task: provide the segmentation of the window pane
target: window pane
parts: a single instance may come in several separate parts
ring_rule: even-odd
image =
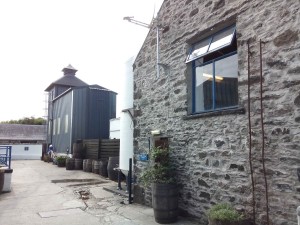
[[[48,127],[48,135],[52,134],[51,133],[51,122],[49,120]]]
[[[206,53],[208,50],[209,45],[211,38],[207,39],[206,39],[194,45],[193,49],[194,49],[189,56],[187,60],[188,61],[192,60]]]
[[[66,113],[65,118],[65,133],[68,133],[68,123],[69,123],[68,119],[68,115]]]
[[[56,119],[54,119],[53,122],[53,135],[55,135],[56,129]]]
[[[58,118],[57,121],[57,134],[60,134],[60,118]]]
[[[234,54],[234,55],[224,58],[215,62],[215,107],[218,108],[222,108],[239,105],[238,104],[238,71],[237,54]]]
[[[209,110],[213,110],[213,102],[212,97],[213,99],[212,93],[213,69],[213,65],[211,64],[206,64],[208,65],[197,67],[196,66],[195,87],[195,111],[198,112]]]
[[[209,48],[209,52],[213,51],[221,47],[223,47],[231,44],[232,39],[234,34],[235,27],[233,26],[228,29],[224,30],[224,31],[219,33],[214,36],[211,44]]]

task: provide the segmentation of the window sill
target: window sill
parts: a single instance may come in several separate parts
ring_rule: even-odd
[[[202,113],[200,114],[194,114],[188,115],[183,117],[183,120],[187,120],[201,118],[217,116],[227,115],[234,114],[245,114],[246,111],[244,107],[237,107],[239,108],[230,109],[226,109],[218,111]]]

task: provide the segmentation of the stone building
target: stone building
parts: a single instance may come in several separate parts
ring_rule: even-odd
[[[139,154],[149,152],[149,140],[152,141],[151,131],[160,130],[160,137],[168,142],[172,160],[175,164],[180,191],[179,205],[183,212],[198,217],[203,225],[207,221],[206,212],[213,204],[221,202],[230,202],[234,207],[243,210],[259,224],[297,224],[296,209],[300,201],[300,182],[297,175],[300,165],[300,48],[300,4],[298,0],[247,1],[243,0],[165,0],[133,65],[134,75],[134,111],[135,127],[134,131],[135,173],[137,177],[137,184],[135,188],[135,200],[147,204],[151,204],[150,190],[139,185],[139,174],[149,162],[139,161]],[[157,52],[157,33],[159,38]]]

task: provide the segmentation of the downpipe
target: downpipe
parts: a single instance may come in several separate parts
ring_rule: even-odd
[[[297,209],[297,213],[298,225],[300,225],[300,206],[298,206]]]

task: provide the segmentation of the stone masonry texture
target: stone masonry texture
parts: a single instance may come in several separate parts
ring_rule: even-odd
[[[134,75],[134,151],[135,155],[134,168],[136,178],[136,201],[151,205],[151,190],[139,183],[139,175],[149,162],[138,161],[139,153],[149,152],[149,141],[151,130],[161,130],[163,136],[169,137],[169,145],[172,161],[175,165],[180,194],[179,205],[182,212],[199,218],[200,224],[207,224],[206,212],[214,204],[221,202],[229,202],[237,209],[245,212],[249,217],[253,219],[253,195],[255,202],[255,216],[257,224],[266,224],[267,216],[266,197],[268,199],[270,225],[297,225],[296,209],[300,202],[300,182],[296,172],[300,165],[300,4],[299,0],[165,0],[158,14],[157,22],[153,24],[133,65]],[[226,113],[195,115],[191,115],[191,65],[185,63],[191,44],[231,24],[236,24],[237,39],[239,108]],[[262,43],[263,100],[264,144],[265,153],[264,157],[267,185],[266,189],[262,155],[263,142],[262,137],[260,97],[260,39]],[[156,23],[161,27],[159,34],[160,62],[166,65],[160,67],[160,75],[157,79],[156,68]],[[249,158],[250,145],[248,115],[250,115],[252,127],[252,159],[254,183],[254,192],[252,187]],[[250,64],[250,112],[248,109],[248,54]],[[249,55],[247,42],[250,47]]]

